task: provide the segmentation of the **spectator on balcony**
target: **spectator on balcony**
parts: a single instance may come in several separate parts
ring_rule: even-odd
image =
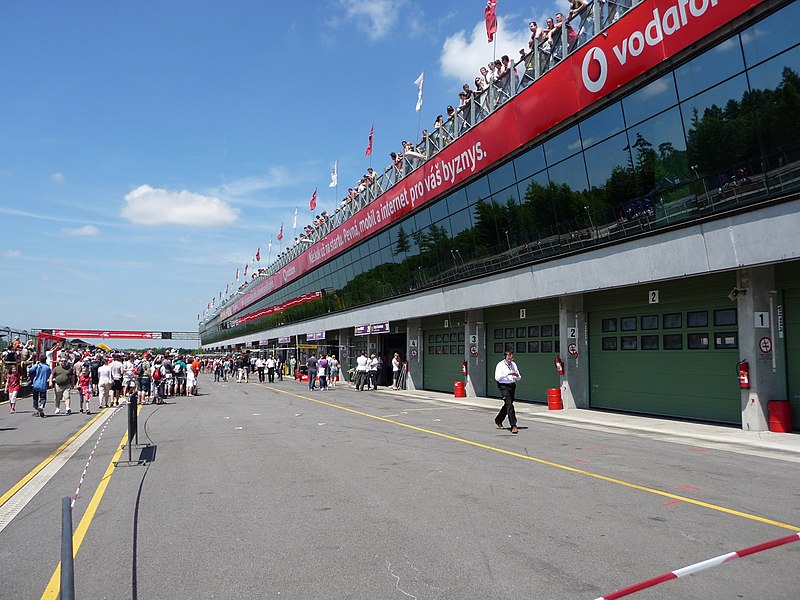
[[[573,49],[578,38],[578,34],[569,24],[564,22],[564,18],[563,13],[556,13],[555,29],[551,35],[553,57],[559,61],[563,58],[562,54],[563,54],[561,37],[562,28],[566,30],[568,49],[569,50]]]
[[[490,83],[489,76],[489,72],[487,67],[481,67],[480,72],[480,78],[483,82],[482,89],[487,89]]]
[[[529,25],[531,32],[531,37],[528,45],[530,50],[534,50],[537,41],[538,41],[540,49],[543,43],[547,40],[548,30],[539,26],[534,20]]]
[[[553,38],[555,31],[555,26],[554,19],[550,18],[546,18],[546,27],[542,29],[542,36],[540,44],[540,48],[547,53],[551,53],[553,45]]]
[[[488,71],[486,77],[487,83],[492,84],[497,77],[495,60],[488,62],[487,69]]]
[[[482,76],[477,76],[474,81],[475,85],[475,94],[476,96],[481,93],[486,89],[488,84],[485,81]]]
[[[577,29],[581,36],[584,38],[593,36],[594,31],[593,22],[589,9],[590,4],[588,0],[567,0],[570,6],[570,9],[567,16],[567,21],[573,21],[573,19],[579,19]]]

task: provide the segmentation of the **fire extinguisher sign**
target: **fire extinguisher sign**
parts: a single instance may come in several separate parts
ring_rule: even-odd
[[[772,350],[772,342],[770,337],[765,336],[760,338],[759,343],[759,347],[762,353],[766,354],[770,354]]]

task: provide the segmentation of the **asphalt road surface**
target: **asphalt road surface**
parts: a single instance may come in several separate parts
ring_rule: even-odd
[[[203,377],[200,397],[169,399],[168,405],[140,407],[138,446],[130,454],[143,464],[113,466],[113,461],[125,461],[126,408],[96,416],[33,418],[26,412],[0,415],[0,556],[0,599],[57,598],[62,497],[72,497],[91,457],[74,509],[76,598],[152,600],[221,598],[460,600],[466,599],[591,600],[632,584],[690,564],[796,532],[800,524],[799,463],[521,418],[519,435],[494,428],[494,411],[389,392],[357,392],[345,384],[327,392],[307,391],[307,385],[288,380],[273,385],[214,383]],[[635,599],[796,600],[800,595],[800,547],[800,542],[773,549],[637,593]],[[40,490],[13,512],[8,494],[45,463]],[[87,426],[68,460],[59,448]],[[26,398],[17,407],[30,411]]]

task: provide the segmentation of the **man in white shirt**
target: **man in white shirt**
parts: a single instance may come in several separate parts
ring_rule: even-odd
[[[111,368],[104,357],[99,360],[101,364],[98,370],[100,397],[100,408],[108,408],[113,398],[113,378]]]
[[[365,380],[367,376],[369,361],[364,350],[357,359],[357,363],[355,375],[355,386],[358,391],[363,391]]]
[[[264,374],[266,362],[259,356],[256,360],[255,367],[258,373],[259,383],[265,383],[265,378]]]
[[[497,364],[495,372],[495,378],[501,393],[504,404],[500,411],[495,419],[497,429],[504,429],[503,422],[507,415],[511,428],[511,434],[518,434],[517,422],[514,405],[516,383],[522,379],[516,364],[513,360],[513,352],[506,351],[503,359]]]
[[[113,385],[113,405],[117,407],[123,390],[123,371],[124,369],[123,364],[115,354],[109,366],[111,370]]]

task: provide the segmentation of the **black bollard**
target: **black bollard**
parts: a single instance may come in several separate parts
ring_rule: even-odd
[[[74,573],[73,548],[72,537],[73,539],[71,500],[68,496],[62,499],[62,530],[61,553],[60,594],[61,600],[74,600],[75,596]]]

